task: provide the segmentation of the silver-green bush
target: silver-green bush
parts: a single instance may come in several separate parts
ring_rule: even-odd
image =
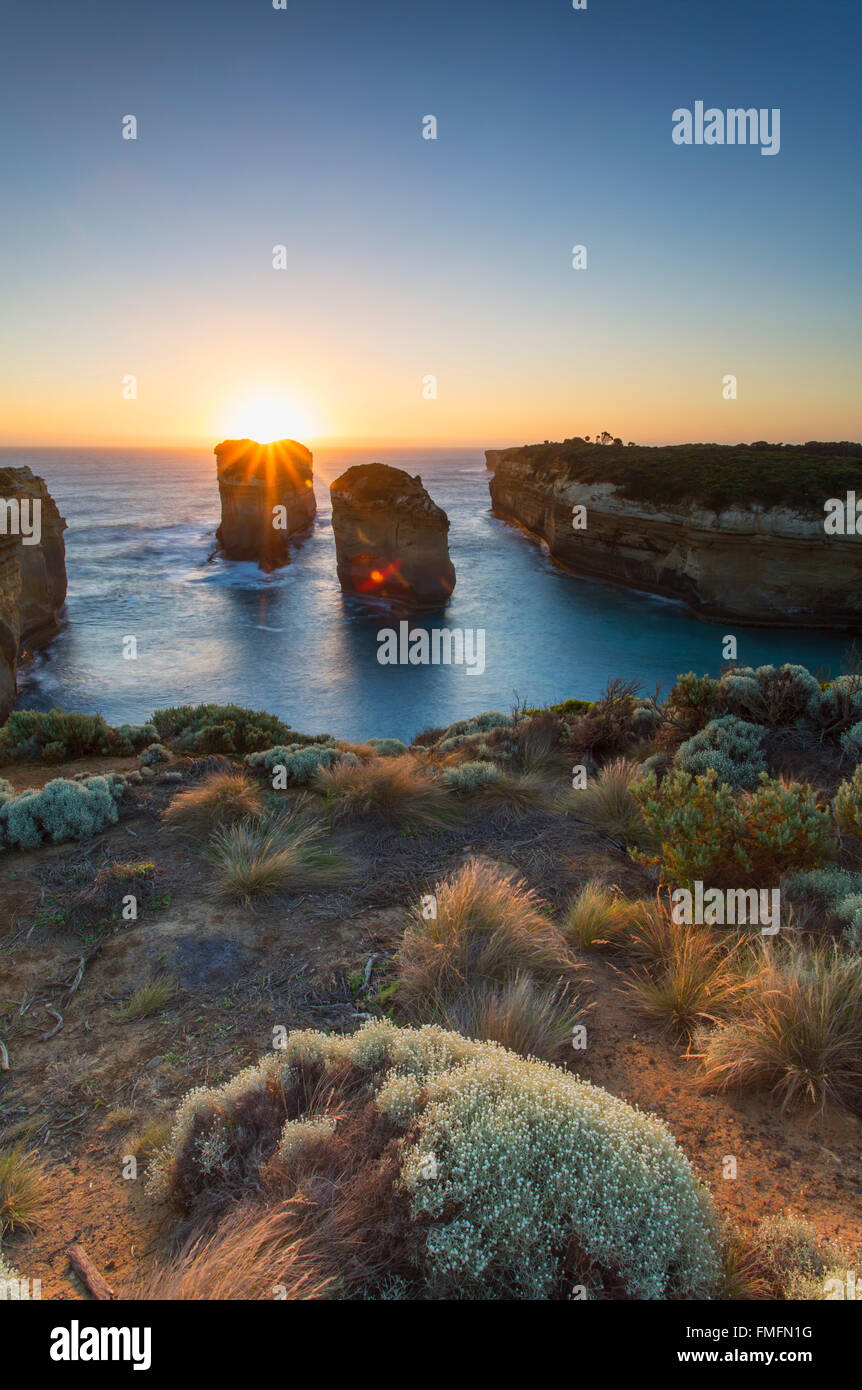
[[[117,802],[124,792],[124,784],[121,778],[109,776],[95,776],[79,781],[61,778],[52,780],[39,790],[28,790],[0,805],[0,848],[37,849],[46,837],[58,842],[94,835],[118,820]]]
[[[711,769],[716,771],[719,782],[723,782],[735,789],[750,789],[757,785],[760,774],[766,770],[766,760],[763,750],[766,729],[729,714],[711,721],[680,746],[675,757],[675,765],[695,777]]]
[[[170,1192],[174,1174],[195,1163],[200,1184],[224,1182],[225,1174],[238,1171],[230,1137],[232,1113],[254,1100],[287,1094],[305,1067],[337,1068],[347,1063],[368,1072],[378,1107],[403,1134],[400,1178],[422,1235],[425,1280],[431,1297],[540,1299],[548,1296],[566,1275],[566,1252],[576,1246],[582,1257],[577,1276],[590,1296],[602,1294],[607,1278],[629,1298],[710,1298],[719,1282],[719,1240],[711,1200],[665,1125],[607,1092],[549,1064],[431,1026],[409,1029],[375,1020],[350,1037],[311,1032],[291,1033],[282,1052],[271,1054],[220,1089],[192,1091],[179,1107],[168,1146],[155,1163],[150,1187],[158,1193]],[[282,1135],[291,1148],[291,1127],[307,1118],[303,1113],[287,1117]]]

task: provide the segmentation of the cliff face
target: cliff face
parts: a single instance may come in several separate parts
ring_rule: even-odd
[[[59,629],[58,614],[65,600],[67,586],[63,532],[66,526],[43,480],[33,474],[28,467],[0,469],[0,722],[5,721],[13,707],[16,693],[16,667],[22,652],[43,646]],[[27,528],[22,528],[13,520],[26,500],[30,506]],[[22,529],[39,536],[38,543],[26,543]],[[35,502],[39,504],[37,528],[32,528]]]
[[[552,557],[576,574],[601,579],[684,601],[699,616],[773,626],[862,629],[862,537],[825,535],[822,504],[803,508],[757,505],[711,510],[693,503],[632,500],[613,483],[581,482],[562,471],[536,465],[523,450],[502,452],[489,485],[494,512],[546,540]],[[574,507],[586,508],[586,529],[573,528]]]
[[[455,571],[448,554],[449,522],[445,512],[431,500],[419,477],[381,463],[353,466],[331,484],[333,530],[335,535],[339,581],[345,591],[368,596],[383,597],[403,604],[407,609],[434,609],[445,605],[455,585]]]
[[[249,439],[223,441],[215,449],[221,505],[221,522],[216,535],[218,549],[228,559],[257,561],[263,570],[273,569],[288,562],[290,537],[312,523],[316,510],[312,472],[312,454],[301,444],[288,438],[264,445]]]

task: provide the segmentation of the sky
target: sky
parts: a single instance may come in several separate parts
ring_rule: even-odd
[[[577,12],[569,0],[285,0],[148,0],[138,3],[7,0],[0,12],[0,445],[205,444],[229,435],[491,447],[607,430],[637,443],[861,438],[858,65],[862,17],[846,0],[662,0],[591,0]],[[672,112],[701,100],[709,107],[780,108],[780,153],[765,157],[758,146],[674,144]],[[137,118],[137,140],[122,139],[125,116]],[[586,269],[573,269],[573,246],[586,246]],[[422,138],[426,116],[437,118],[437,140]],[[273,247],[285,246],[285,269],[273,269]],[[736,377],[736,399],[726,399],[725,376]]]

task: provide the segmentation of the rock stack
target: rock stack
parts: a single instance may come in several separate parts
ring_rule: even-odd
[[[338,574],[342,588],[349,593],[388,600],[408,611],[442,608],[451,594],[455,584],[455,571],[449,556],[448,541],[449,520],[444,511],[431,500],[418,475],[414,477],[403,470],[379,463],[351,467],[331,484],[333,530],[335,534]]]
[[[216,538],[219,551],[227,559],[256,561],[265,571],[288,563],[290,539],[313,521],[316,511],[310,451],[297,441],[285,439],[262,445],[251,439],[225,440],[215,448],[221,505],[221,521]]]

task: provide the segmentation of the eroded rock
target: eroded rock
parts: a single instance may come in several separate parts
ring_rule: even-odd
[[[256,561],[265,571],[288,563],[291,538],[308,527],[316,514],[311,452],[295,440],[285,439],[262,445],[251,439],[225,440],[215,448],[221,505],[221,522],[216,535],[218,549],[227,559]]]
[[[453,591],[456,576],[448,551],[449,520],[444,510],[433,502],[418,476],[381,463],[352,466],[331,484],[333,530],[335,534],[339,583],[346,592],[387,599],[409,610],[442,608]]]
[[[65,600],[67,585],[63,532],[67,527],[44,481],[27,467],[0,468],[0,722],[5,721],[14,705],[16,693],[16,669],[22,654],[45,645],[59,630],[59,613]],[[22,516],[27,518],[27,527],[20,526]]]

